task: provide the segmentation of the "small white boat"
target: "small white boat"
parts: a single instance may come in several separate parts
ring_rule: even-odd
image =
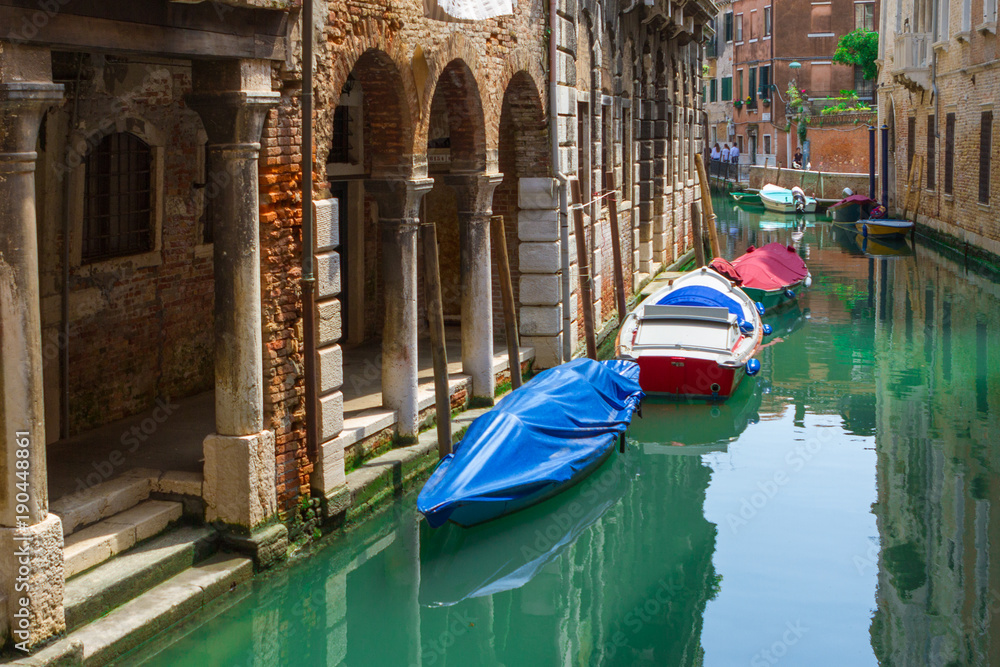
[[[617,341],[618,354],[623,358],[637,360],[639,367],[639,385],[647,393],[684,397],[726,399],[734,392],[744,375],[754,375],[760,370],[760,362],[753,358],[770,327],[764,327],[761,321],[762,305],[756,304],[727,278],[706,266],[670,281],[668,285],[654,292],[635,308],[624,320]]]
[[[817,205],[817,200],[811,197],[807,197],[798,186],[791,189],[782,188],[772,184],[766,184],[759,192],[762,204],[768,210],[780,213],[812,213],[816,211]]]

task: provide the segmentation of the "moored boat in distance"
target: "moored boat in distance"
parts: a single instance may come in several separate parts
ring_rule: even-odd
[[[874,236],[878,237],[891,236],[904,236],[914,228],[914,223],[908,220],[892,219],[867,218],[859,220],[855,223],[855,229],[864,236]]]
[[[864,195],[852,194],[827,208],[827,212],[833,222],[846,223],[853,223],[862,218],[868,217],[869,213],[879,204],[874,200]]]
[[[467,528],[534,505],[576,484],[607,460],[644,396],[639,384],[639,366],[627,359],[600,362],[581,358],[544,371],[500,401],[493,409],[476,419],[453,451],[442,459],[419,494],[417,507],[433,529],[451,521]]]
[[[710,266],[742,289],[753,301],[762,303],[766,310],[771,310],[790,302],[796,298],[800,290],[811,283],[811,277],[805,264],[793,246],[774,242],[758,248],[750,245],[744,254],[730,263],[721,257],[713,259]]]
[[[746,374],[755,375],[761,366],[753,357],[760,345],[765,331],[761,321],[763,306],[755,303],[728,279],[710,268],[703,267],[670,281],[668,285],[654,292],[627,315],[620,329],[616,347],[620,357],[637,361],[639,365],[639,383],[644,392],[670,396],[724,399],[729,397]]]
[[[765,208],[771,211],[781,213],[812,213],[816,211],[817,205],[817,200],[811,197],[807,197],[799,187],[788,189],[772,184],[765,184],[759,192],[760,199]]]

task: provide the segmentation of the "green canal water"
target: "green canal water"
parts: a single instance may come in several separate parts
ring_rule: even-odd
[[[992,543],[1000,544],[1000,466],[994,434],[1000,412],[1000,285],[921,243],[870,244],[817,220],[738,210],[719,197],[715,202],[725,255],[735,258],[748,244],[793,243],[810,268],[814,280],[792,309],[767,318],[776,331],[759,357],[764,369],[725,404],[648,402],[629,431],[629,448],[572,491],[522,513],[479,528],[430,531],[415,515],[415,492],[401,498],[385,513],[343,537],[328,540],[304,558],[253,581],[124,662],[152,665],[424,665],[998,665],[1000,660],[1000,554],[993,558]]]

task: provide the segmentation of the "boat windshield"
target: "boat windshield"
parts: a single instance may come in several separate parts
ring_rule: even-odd
[[[673,346],[707,348],[729,351],[733,343],[732,335],[733,329],[730,324],[723,322],[708,322],[701,320],[678,319],[662,320],[651,319],[641,322],[636,337],[635,346]]]

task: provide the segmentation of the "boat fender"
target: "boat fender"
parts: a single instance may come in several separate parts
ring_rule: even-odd
[[[764,305],[760,302],[759,301],[754,304],[759,314],[759,315],[763,316],[765,311]]]
[[[787,289],[785,292],[785,296],[789,299],[794,299],[795,297],[795,293],[792,289]]]
[[[744,321],[739,326],[741,333],[749,335],[754,331],[754,327],[752,323]]]
[[[773,332],[773,328],[768,324],[763,324],[762,327],[762,331],[764,336],[768,336],[772,334]]]
[[[756,249],[754,245],[751,245],[747,247],[745,252],[748,253],[755,251],[755,249]]]
[[[795,253],[797,251],[793,245],[788,245],[787,247],[787,251]]]
[[[621,433],[619,440],[619,452],[624,454],[626,447],[626,438],[624,433]]]
[[[865,238],[869,237],[868,236],[868,225],[864,224],[866,225],[862,225],[862,233]]]
[[[808,274],[807,275],[803,284],[806,287],[810,287],[812,283],[812,281],[811,274],[806,273]]]
[[[751,359],[747,361],[745,368],[746,374],[749,376],[754,376],[760,371],[761,367],[761,362],[756,359]]]

